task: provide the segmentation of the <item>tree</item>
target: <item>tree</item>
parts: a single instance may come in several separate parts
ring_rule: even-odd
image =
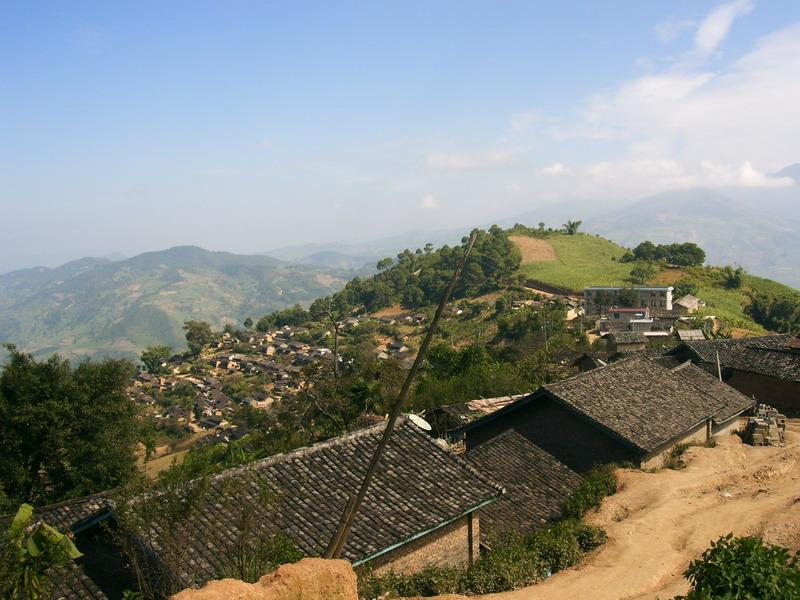
[[[789,292],[779,294],[763,292],[749,294],[750,304],[745,307],[745,312],[749,315],[758,323],[768,329],[781,332],[793,332],[800,331],[800,294]]]
[[[649,241],[644,241],[635,247],[632,252],[634,259],[642,261],[654,261],[659,259],[660,255],[657,246]]]
[[[727,266],[722,269],[723,286],[728,289],[737,289],[742,288],[744,276],[744,270],[741,266],[734,269],[730,266]]]
[[[595,294],[594,302],[599,309],[600,314],[604,313],[606,309],[614,305],[617,301],[617,296],[612,290],[600,289]]]
[[[791,556],[787,549],[776,545],[766,544],[758,537],[734,537],[729,534],[714,542],[701,558],[692,562],[683,575],[691,581],[691,589],[687,595],[678,598],[684,600],[709,600],[717,598],[742,599],[776,600],[800,597],[800,555]]]
[[[631,288],[623,288],[617,293],[616,300],[616,304],[621,307],[633,308],[637,308],[641,306],[641,301],[638,290]]]
[[[574,221],[568,220],[563,226],[564,231],[569,235],[573,235],[577,234],[582,222],[581,220]]]
[[[146,348],[142,353],[140,357],[141,361],[149,373],[154,374],[160,374],[165,370],[164,366],[172,354],[172,349],[168,346],[157,345]]]
[[[246,330],[250,330],[253,326],[253,321],[251,317],[248,317],[244,320],[243,325]]]
[[[675,284],[674,289],[674,295],[677,299],[687,295],[692,295],[696,296],[699,292],[699,288],[697,284],[691,282],[685,281],[680,281]]]
[[[125,392],[135,369],[131,362],[122,360],[86,361],[73,370],[69,362],[55,355],[41,363],[9,346],[9,357],[0,376],[0,480],[9,499],[17,503],[31,501],[39,505],[112,488],[128,481],[136,475],[136,445],[139,435],[138,408]]]
[[[21,504],[8,530],[4,532],[0,544],[0,597],[9,600],[42,600],[52,595],[52,588],[49,574],[53,570],[64,566],[71,561],[82,556],[69,537],[42,521],[34,522],[33,509],[29,504]]]
[[[189,320],[184,323],[183,327],[190,353],[196,356],[199,355],[203,348],[214,340],[214,335],[209,324],[205,321],[193,320]]]
[[[632,267],[629,279],[632,283],[642,284],[653,277],[656,273],[655,269],[650,265],[645,263]]]
[[[380,259],[377,263],[375,268],[379,271],[384,271],[392,266],[393,262],[394,262],[392,258],[387,258]]]

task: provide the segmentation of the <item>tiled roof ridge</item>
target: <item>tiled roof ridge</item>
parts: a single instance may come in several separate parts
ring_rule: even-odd
[[[255,468],[266,467],[286,461],[307,456],[322,450],[340,445],[344,443],[366,437],[385,428],[387,421],[384,421],[309,445],[273,455],[245,464],[227,469],[210,476],[212,480],[222,479]],[[397,418],[395,425],[396,430],[406,424],[411,423],[407,416],[404,414]]]
[[[709,379],[724,386],[729,387],[729,386],[704,370],[698,367],[689,361],[684,362],[670,371],[675,372],[687,368],[703,378]],[[705,396],[716,402],[720,401],[707,391],[699,386],[695,385],[690,382],[686,382]],[[714,416],[728,408],[727,402],[715,410],[710,416]],[[736,393],[741,394],[737,390]]]
[[[253,468],[257,469],[270,466],[294,459],[299,459],[323,450],[378,433],[385,428],[387,420],[330,439],[282,453],[276,454],[254,462],[224,470],[211,476],[212,480],[224,479],[247,471]],[[430,435],[425,433],[409,419],[407,414],[402,414],[396,421],[395,434],[405,427],[410,427],[409,431],[421,438],[438,452],[447,452],[449,458],[471,475],[478,478],[481,482],[497,490],[499,495],[505,494],[505,488],[488,478],[455,454],[438,446]]]
[[[552,386],[556,386],[567,383],[586,376],[589,374],[601,369],[606,370],[622,366],[634,361],[647,360],[645,356],[641,356],[637,353],[622,358],[613,362],[605,364],[606,365],[586,372],[580,372],[570,377],[542,385],[541,387],[549,391],[552,391]],[[666,370],[666,368],[654,362],[653,363]]]

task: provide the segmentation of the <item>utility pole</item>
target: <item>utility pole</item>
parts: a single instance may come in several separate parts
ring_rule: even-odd
[[[337,529],[324,554],[324,558],[340,558],[355,518],[367,492],[384,450],[390,438],[418,369],[421,365],[448,299],[452,292],[476,240],[478,230],[474,230],[471,234],[463,254],[444,294],[441,299],[428,330],[417,355],[398,396],[389,413],[388,420],[382,436],[373,454],[361,485],[356,495],[350,497]]]
[[[341,325],[341,321],[336,319],[330,309],[327,313],[330,320],[333,326],[334,334],[333,364],[333,371],[334,379],[338,379],[338,337],[339,329]]]

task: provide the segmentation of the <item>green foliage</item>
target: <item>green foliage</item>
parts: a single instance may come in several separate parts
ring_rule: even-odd
[[[199,355],[203,348],[214,340],[214,335],[209,324],[205,321],[189,320],[184,323],[183,327],[187,343],[190,353],[196,356]]]
[[[526,536],[512,536],[502,540],[495,540],[491,550],[485,553],[466,571],[450,568],[429,567],[411,575],[390,572],[380,576],[364,573],[359,578],[359,597],[370,599],[384,597],[430,596],[450,593],[473,594],[497,593],[517,589],[537,583],[549,575],[577,564],[585,554],[606,541],[605,533],[601,528],[573,520],[565,520],[545,529],[536,531]]]
[[[282,327],[287,325],[292,326],[302,325],[310,320],[310,314],[298,304],[286,309],[272,313],[261,318],[255,326],[258,331],[264,332],[272,328]]]
[[[678,281],[674,286],[674,297],[678,299],[683,297],[689,295],[697,296],[699,292],[699,287],[696,283],[689,281]]]
[[[149,373],[154,374],[161,374],[166,370],[164,365],[172,354],[172,349],[168,346],[159,345],[155,346],[150,346],[141,353],[140,359]]]
[[[311,308],[312,315],[317,318],[323,313],[322,306],[326,303],[342,315],[351,313],[362,308],[373,312],[397,303],[413,308],[438,302],[450,279],[463,253],[467,238],[463,239],[461,246],[452,247],[444,246],[436,251],[416,253],[406,250],[398,254],[396,260],[385,259],[379,263],[381,271],[372,277],[365,279],[357,277],[348,282],[343,290],[326,299],[314,303]],[[487,231],[479,231],[474,248],[453,293],[453,298],[469,297],[497,289],[519,266],[521,259],[519,251],[501,228],[494,226]]]
[[[68,537],[44,522],[34,522],[33,509],[29,504],[21,504],[8,530],[3,533],[0,539],[0,597],[9,600],[43,600],[52,596],[51,584],[48,575],[52,570],[63,566],[82,555]]]
[[[641,307],[641,301],[639,292],[632,288],[622,288],[615,296],[615,304],[621,307],[636,308]],[[633,272],[636,268],[632,272],[632,278],[633,276]]]
[[[776,293],[772,292],[753,292],[749,293],[750,302],[744,311],[761,325],[770,330],[782,332],[795,332],[800,331],[800,294],[789,292]]]
[[[265,574],[275,570],[279,565],[296,562],[304,556],[286,535],[279,533],[271,537],[243,536],[238,539],[232,550],[221,557],[223,562],[217,571],[217,578],[230,578],[250,583],[255,583]]]
[[[564,329],[564,310],[558,306],[548,304],[535,307],[523,307],[518,310],[509,312],[498,318],[498,338],[509,340],[519,340],[527,335],[541,333],[543,337],[546,328],[548,335],[552,335]]]
[[[567,500],[564,507],[564,514],[566,518],[580,519],[590,510],[599,506],[603,498],[615,493],[617,488],[616,477],[614,473],[615,465],[599,466],[589,472],[580,485],[570,496]]]
[[[787,549],[776,545],[766,544],[758,537],[735,537],[729,534],[714,542],[701,558],[692,562],[684,574],[691,582],[691,589],[687,595],[678,598],[682,600],[710,600],[721,598],[736,600],[779,600],[800,597],[800,555],[791,556]]]
[[[28,501],[42,504],[84,495],[123,484],[136,474],[135,446],[139,435],[138,409],[125,392],[135,369],[129,361],[107,360],[100,362],[87,361],[73,369],[68,362],[55,355],[41,363],[9,346],[9,357],[0,376],[0,480],[9,499],[17,503]]]
[[[723,286],[728,289],[739,289],[742,287],[744,280],[744,269],[741,267],[734,268],[730,266],[725,266],[722,270],[723,282]]]
[[[243,322],[243,326],[244,326],[246,330],[250,330],[253,326],[253,322],[252,318],[248,316]]]
[[[642,284],[646,283],[650,279],[655,276],[656,270],[653,266],[647,263],[643,263],[635,266],[631,270],[630,279],[633,283]]]
[[[530,227],[519,223],[517,223],[508,230],[508,234],[516,236],[521,235],[530,237],[534,237],[542,239],[554,234],[556,230],[546,227],[544,222],[540,222],[537,228]]]
[[[582,224],[582,220],[574,221],[568,220],[563,226],[564,232],[568,235],[573,235],[577,234],[581,224]]]
[[[705,252],[693,242],[656,245],[649,241],[645,241],[636,246],[632,252],[626,253],[622,260],[625,262],[630,262],[635,260],[642,261],[660,261],[681,266],[701,266],[705,260]]]
[[[679,470],[685,468],[686,464],[682,457],[682,456],[691,445],[688,443],[682,443],[674,446],[664,459],[664,468]]]

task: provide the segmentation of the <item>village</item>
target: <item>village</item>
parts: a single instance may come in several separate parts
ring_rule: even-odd
[[[390,573],[412,574],[428,568],[470,568],[504,536],[529,534],[560,521],[567,501],[599,467],[617,464],[651,473],[668,467],[690,446],[708,446],[734,434],[750,445],[785,445],[787,417],[800,415],[800,336],[787,334],[735,339],[713,337],[713,318],[696,321],[691,318],[703,301],[690,295],[673,301],[671,287],[589,288],[583,298],[542,294],[511,302],[510,311],[535,311],[545,307],[556,308],[567,322],[579,321],[591,349],[557,353],[569,375],[525,393],[440,406],[428,414],[402,416],[385,452],[390,469],[379,470],[343,555],[353,566],[376,577]],[[138,373],[128,392],[136,401],[146,405],[155,419],[171,419],[205,443],[227,443],[246,437],[248,429],[233,422],[238,406],[267,412],[312,384],[314,370],[333,369],[334,350],[313,343],[307,326],[286,326],[248,335],[225,333],[192,363],[177,355],[164,364],[165,374]],[[348,491],[354,488],[387,422],[378,419],[373,425],[316,444],[260,460],[244,471],[234,469],[216,474],[209,498],[190,519],[211,521],[245,503],[249,514],[263,516],[247,526],[287,535],[303,555],[320,556],[336,526]],[[378,361],[394,359],[408,369],[417,337],[428,321],[426,313],[379,314],[344,319],[336,329],[353,331],[368,324],[397,336],[375,335],[371,352]],[[179,532],[185,553],[180,562],[181,584],[188,587],[204,584],[218,567],[217,547],[224,546],[221,529],[190,527]],[[49,521],[83,536],[96,535],[96,526],[109,517],[108,500],[101,495],[43,511]],[[236,482],[268,486],[279,494],[277,504],[266,509],[252,496],[230,491]],[[189,405],[161,409],[157,396],[190,385]],[[89,575],[76,571],[74,583],[97,599],[106,598]],[[260,390],[226,394],[229,377],[254,381]],[[470,310],[467,302],[447,305],[447,319],[457,319]],[[226,523],[224,538],[243,534],[233,522]],[[157,534],[150,542],[157,556],[159,543]]]

